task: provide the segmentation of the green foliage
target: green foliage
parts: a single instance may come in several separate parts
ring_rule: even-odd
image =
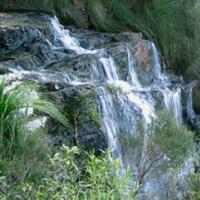
[[[194,146],[193,137],[193,133],[186,128],[185,126],[177,124],[176,120],[174,119],[172,115],[167,112],[162,112],[158,114],[158,117],[150,127],[146,131],[140,123],[134,136],[128,136],[124,134],[120,136],[120,142],[124,150],[125,157],[130,155],[135,157],[131,158],[127,158],[127,162],[131,161],[132,163],[127,164],[131,166],[136,166],[138,172],[137,176],[141,184],[148,173],[152,173],[156,175],[160,173],[164,172],[170,168],[175,170],[180,168],[183,164],[185,160],[193,151]]]
[[[199,56],[198,52],[200,40],[199,34],[200,30],[199,23],[200,16],[199,13],[200,9],[196,5],[196,1],[179,0],[177,1],[160,0],[156,0],[149,4],[145,4],[141,11],[137,12],[137,6],[135,10],[137,16],[138,22],[142,24],[142,30],[146,30],[149,34],[154,40],[160,48],[168,66],[173,65],[175,66],[177,71],[180,71],[191,65]]]
[[[120,0],[111,0],[107,1],[105,0],[101,1],[85,0],[88,11],[89,16],[94,27],[98,29],[102,29],[108,31],[113,31],[117,32],[125,30],[132,26],[132,28],[136,26],[135,25],[134,20],[133,22],[134,17],[132,13],[128,8],[125,3]]]
[[[72,199],[94,200],[117,199],[134,199],[136,194],[137,188],[130,187],[130,181],[128,172],[123,177],[117,175],[121,167],[120,166],[118,161],[111,159],[109,152],[104,152],[101,157],[97,157],[93,154],[88,154],[79,150],[75,146],[70,150],[67,146],[63,146],[60,152],[56,153],[51,159],[45,177],[41,180],[40,184],[36,185],[33,183],[24,182],[17,186],[13,185],[9,185],[6,181],[5,177],[0,176],[0,198],[7,200],[13,197],[17,200],[35,199],[40,200],[52,199],[53,200]]]
[[[100,116],[98,115],[96,101],[97,103],[97,97],[95,91],[92,91],[88,90],[90,91],[76,91],[70,95],[69,94],[66,98],[66,103],[65,108],[67,116],[67,117],[72,124],[74,123],[74,117],[77,118],[77,122],[80,123],[84,123],[88,121],[93,122],[98,126],[100,125]]]
[[[97,97],[95,91],[89,90],[87,91],[75,91],[71,94],[66,96],[64,110],[66,111],[66,115],[68,119],[70,124],[73,128],[73,132],[76,142],[75,140],[75,145],[79,144],[78,143],[78,127],[79,127],[84,124],[91,123],[89,124],[94,124],[98,129],[100,125],[100,116],[97,110]]]
[[[200,152],[198,151],[196,155],[192,156],[195,158],[194,166],[195,164],[195,170],[196,168],[195,172],[191,173],[189,179],[188,188],[189,188],[187,192],[186,197],[185,199],[192,200],[200,200]]]
[[[190,183],[191,189],[188,195],[187,194],[188,198],[186,199],[191,200],[200,200],[200,173],[196,173],[192,175],[191,175],[190,179]]]
[[[36,92],[30,87],[26,86],[22,86],[16,89],[10,91],[6,91],[6,87],[2,81],[0,84],[0,145],[1,155],[12,156],[18,151],[22,150],[27,142],[29,142],[30,136],[26,127],[25,126],[32,118],[26,113],[31,109],[39,111],[47,114],[57,120],[61,123],[66,126],[68,125],[67,120],[51,102],[45,100],[40,98]]]
[[[23,146],[19,149],[11,156],[7,154],[3,155],[0,155],[0,169],[6,178],[8,183],[10,184],[12,183],[17,185],[26,181],[33,181],[36,183],[39,181],[45,172],[47,166],[48,160],[48,159],[47,155],[51,153],[51,150],[49,144],[49,138],[43,133],[45,132],[41,130],[39,131],[33,133],[35,134],[30,134],[24,141],[22,137],[23,142]]]
[[[57,120],[64,125],[67,126],[67,120],[52,103],[39,96],[39,92],[36,92],[36,88],[34,86],[30,86],[24,85],[14,89],[9,90],[2,81],[0,84],[0,152],[0,160],[2,160],[0,167],[4,174],[6,174],[8,180],[11,182],[13,181],[17,183],[22,182],[30,179],[35,181],[39,180],[44,170],[47,163],[46,155],[50,152],[49,143],[49,138],[44,134],[45,130],[42,128],[37,129],[33,131],[28,129],[27,124],[38,118],[39,113],[47,114]],[[33,111],[37,111],[37,113]]]
[[[190,131],[183,125],[179,125],[176,121],[170,114],[161,112],[159,115],[159,120],[156,121],[154,125],[155,131],[155,132],[152,139],[155,143],[159,145],[159,148],[162,153],[168,157],[170,166],[175,167],[177,167],[181,165],[185,159],[186,158],[193,152],[194,148],[194,142],[193,140],[194,134]]]

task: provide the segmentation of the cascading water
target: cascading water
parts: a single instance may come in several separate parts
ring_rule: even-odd
[[[183,119],[182,118],[182,113],[181,96],[181,90],[182,89],[178,88],[174,91],[169,89],[164,90],[163,93],[164,97],[164,101],[165,105],[168,110],[172,110],[177,121],[177,122],[182,123]]]
[[[63,48],[71,50],[78,54],[94,54],[98,52],[95,50],[87,50],[81,47],[78,40],[71,36],[70,35],[69,31],[63,28],[63,27],[59,22],[57,18],[58,17],[53,17],[55,18],[52,18],[51,22],[54,34],[54,48],[57,49]]]
[[[137,88],[140,88],[141,86],[141,84],[140,84],[134,68],[135,63],[134,60],[134,59],[128,46],[127,46],[128,62],[128,73],[129,71],[128,78],[130,79],[131,85]]]
[[[189,85],[188,88],[188,92],[187,107],[187,113],[188,117],[191,122],[191,123],[195,123],[196,115],[193,108],[193,97],[192,99],[193,91],[193,85]]]
[[[123,135],[134,138],[137,132],[138,122],[142,122],[145,132],[152,121],[152,120],[156,118],[156,111],[159,103],[157,101],[154,96],[155,90],[161,97],[162,108],[166,108],[173,113],[178,122],[182,122],[181,90],[179,86],[173,87],[167,75],[161,71],[161,63],[159,54],[154,44],[151,42],[146,41],[151,52],[152,72],[153,81],[147,85],[142,80],[141,75],[138,71],[138,64],[132,49],[137,47],[131,45],[134,45],[128,42],[122,47],[123,53],[125,51],[123,69],[124,67],[125,75],[122,79],[119,60],[110,53],[110,46],[104,45],[103,47],[91,49],[86,49],[82,47],[78,37],[74,36],[70,31],[63,28],[56,17],[50,19],[50,26],[54,36],[52,43],[55,54],[64,50],[68,50],[66,54],[70,57],[66,62],[72,58],[79,60],[75,63],[79,63],[83,69],[86,65],[87,77],[82,78],[82,74],[80,75],[78,70],[70,69],[65,68],[65,73],[59,71],[55,71],[47,69],[43,69],[35,71],[24,71],[20,69],[11,71],[26,77],[32,76],[37,81],[44,82],[46,83],[53,79],[56,83],[61,81],[64,84],[68,84],[73,86],[94,85],[99,96],[99,100],[102,116],[102,129],[108,141],[108,145],[113,151],[113,155],[120,160],[125,167],[130,167],[133,171],[133,173],[138,173],[136,165],[132,160],[134,161],[134,152],[130,153],[126,152],[124,155],[125,148],[120,142],[120,136]],[[145,147],[149,137],[144,133],[143,144],[141,155],[145,158]],[[145,180],[144,187],[144,191],[151,189],[154,190],[153,182]],[[163,177],[161,177],[156,185],[157,189],[159,184],[163,183]]]
[[[154,66],[156,78],[158,78],[161,82],[161,88],[159,89],[163,94],[164,100],[164,104],[166,108],[172,112],[173,112],[174,116],[177,121],[177,122],[182,123],[183,119],[182,118],[182,113],[181,94],[181,89],[182,88],[178,87],[171,89],[169,88],[171,83],[170,82],[166,74],[162,73],[161,66],[161,62],[159,58],[158,52],[156,48],[154,43],[151,43],[152,48],[153,52]],[[163,87],[164,85],[164,89]]]

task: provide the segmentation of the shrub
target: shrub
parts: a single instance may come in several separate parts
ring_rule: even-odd
[[[67,146],[63,146],[59,152],[54,155],[51,159],[45,176],[38,185],[34,185],[34,183],[24,183],[17,186],[12,186],[7,184],[3,176],[0,180],[1,187],[0,194],[1,199],[5,199],[6,200],[14,196],[16,200],[17,199],[24,199],[22,200],[35,199],[42,200],[49,199],[56,200],[69,199],[73,200],[77,199],[90,200],[121,199],[134,199],[136,194],[137,188],[132,186],[129,178],[129,174],[125,173],[123,177],[118,175],[121,168],[119,162],[116,160],[111,159],[109,152],[103,152],[102,157],[97,157],[92,153],[88,154],[74,147],[70,150]]]
[[[196,155],[195,157],[194,155],[195,160],[194,165],[195,163],[195,172],[190,174],[190,176],[188,182],[188,188],[189,188],[187,192],[186,193],[185,199],[192,200],[200,200],[200,156],[199,152],[200,154],[199,150]]]
[[[158,117],[150,127],[146,131],[141,124],[138,125],[137,132],[133,135],[120,134],[120,142],[122,146],[124,157],[128,160],[126,160],[128,165],[136,168],[138,173],[136,175],[140,184],[142,184],[145,177],[149,173],[157,175],[168,170],[169,169],[173,169],[175,173],[176,170],[181,168],[184,162],[190,155],[194,151],[193,133],[186,128],[185,126],[177,124],[176,120],[174,119],[172,115],[167,112],[162,112],[158,114]],[[131,158],[128,157],[131,156]]]

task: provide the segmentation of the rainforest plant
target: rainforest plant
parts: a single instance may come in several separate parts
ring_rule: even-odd
[[[130,182],[130,175],[128,172],[124,172],[124,176],[120,176],[118,175],[121,169],[119,161],[115,160],[110,157],[110,152],[103,152],[101,156],[97,157],[92,153],[87,153],[75,147],[71,148],[64,146],[50,158],[45,176],[36,184],[33,182],[23,182],[17,185],[8,184],[4,176],[0,175],[0,198],[4,200],[12,199],[21,200],[46,200],[50,199],[55,200],[69,199],[74,200],[78,199],[83,200],[103,200],[107,199],[126,200],[135,199],[136,193],[138,186]]]
[[[200,153],[198,149],[196,155],[193,155],[193,159],[194,169],[192,169],[188,180],[188,189],[185,193],[185,199],[192,200],[199,200],[200,198]]]
[[[24,148],[23,147],[30,137],[28,133],[29,131],[25,125],[31,120],[33,120],[34,112],[36,110],[48,115],[53,118],[57,120],[65,126],[68,126],[67,120],[52,103],[44,99],[40,98],[39,93],[36,93],[34,89],[28,86],[21,86],[15,89],[6,92],[6,86],[2,81],[0,84],[0,145],[1,155],[12,156],[20,149]],[[28,113],[33,110],[32,116]]]

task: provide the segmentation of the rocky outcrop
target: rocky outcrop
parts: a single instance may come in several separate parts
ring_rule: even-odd
[[[55,56],[50,43],[45,38],[38,29],[31,27],[14,27],[12,28],[6,28],[8,29],[2,28],[0,30],[0,46],[1,44],[0,53],[0,60],[9,63],[10,66],[22,66],[22,67],[27,69],[31,69],[38,66],[44,65],[44,66],[48,64],[55,59]]]

